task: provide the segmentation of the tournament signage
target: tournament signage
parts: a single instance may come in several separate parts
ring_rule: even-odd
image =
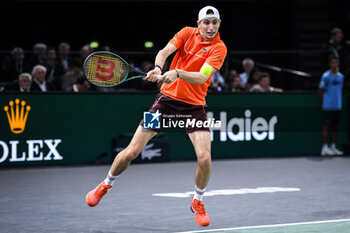
[[[26,101],[16,98],[14,101],[10,100],[8,105],[5,105],[3,109],[6,113],[6,115],[9,127],[8,126],[9,131],[13,133],[13,137],[8,131],[8,138],[12,138],[17,140],[12,140],[6,141],[0,140],[0,163],[8,162],[12,163],[30,161],[28,162],[38,161],[63,160],[63,158],[56,147],[63,141],[60,139],[20,139],[23,137],[17,136],[23,133],[26,127],[27,122],[31,105],[26,105]],[[1,130],[3,134],[6,129]]]
[[[207,110],[208,122],[192,122],[180,121],[184,116],[178,116],[162,119],[158,112],[146,112],[154,102],[155,94],[121,94],[91,93],[79,94],[69,93],[55,94],[51,93],[18,95],[0,93],[0,167],[69,164],[86,164],[106,162],[110,163],[113,159],[119,148],[125,147],[142,119],[147,127],[158,127],[159,123],[163,124],[164,142],[169,142],[168,155],[169,160],[195,159],[195,155],[192,144],[188,139],[182,126],[189,124],[208,124],[211,129],[212,149],[212,158],[224,158],[258,156],[284,156],[315,155],[320,153],[321,143],[322,113],[320,104],[316,93],[300,94],[212,94],[207,96]],[[342,116],[337,141],[340,148],[347,142],[347,95],[344,95]],[[149,144],[139,160],[147,161],[161,158],[161,153],[158,146]],[[123,142],[119,140],[116,145],[112,143],[113,139],[118,139],[122,135],[129,135]]]
[[[244,112],[245,118],[239,118],[235,117],[228,119],[226,111],[220,111],[219,116],[219,122],[221,122],[221,126],[217,127],[212,127],[211,134],[211,140],[214,141],[214,132],[219,130],[220,134],[220,142],[226,142],[228,139],[234,142],[243,141],[250,141],[254,139],[258,141],[262,141],[266,139],[273,141],[275,138],[275,127],[278,121],[276,115],[272,116],[269,120],[262,117],[258,117],[254,119],[251,119],[251,110],[247,109]],[[214,114],[212,111],[207,113],[209,119],[214,119]],[[234,127],[237,127],[237,132],[234,132]]]

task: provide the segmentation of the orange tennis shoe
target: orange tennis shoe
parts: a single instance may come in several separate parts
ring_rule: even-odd
[[[100,201],[104,195],[108,192],[108,190],[112,188],[112,186],[110,185],[106,185],[104,181],[103,181],[93,190],[89,192],[86,196],[86,201],[87,205],[91,206],[92,207],[96,206]]]
[[[198,225],[203,226],[208,226],[210,223],[210,219],[208,215],[205,210],[203,202],[196,199],[195,200],[193,196],[192,199],[190,208],[191,210],[195,215],[196,221]]]

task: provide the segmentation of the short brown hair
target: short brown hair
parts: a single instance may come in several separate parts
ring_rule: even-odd
[[[262,72],[259,77],[259,81],[263,78],[267,77],[270,78],[270,77],[269,73],[265,72]]]

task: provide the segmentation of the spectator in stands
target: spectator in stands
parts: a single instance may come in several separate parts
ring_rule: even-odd
[[[333,28],[330,33],[330,39],[323,45],[322,49],[323,49],[325,53],[324,56],[326,56],[325,59],[325,64],[327,64],[327,69],[328,67],[328,59],[330,55],[332,55],[339,58],[341,53],[342,47],[343,33],[341,29],[339,28]]]
[[[19,76],[18,81],[17,83],[7,86],[6,85],[5,91],[25,92],[29,92],[31,87],[32,77],[29,73],[21,73]]]
[[[93,51],[93,50],[90,45],[87,44],[87,45],[82,46],[80,50],[80,61],[81,59],[80,63],[83,64],[85,60]]]
[[[253,71],[252,71],[247,83],[245,87],[246,90],[248,91],[255,85],[259,83],[259,78],[261,74],[260,69],[258,68],[254,68]]]
[[[240,76],[238,75],[236,70],[233,69],[228,72],[227,73],[225,77],[225,90],[229,91],[231,90],[231,86],[233,81],[236,76]]]
[[[46,81],[51,85],[54,90],[59,90],[61,85],[60,82],[60,78],[63,74],[64,72],[63,67],[59,65],[56,59],[56,52],[55,48],[51,47],[50,46],[47,50],[46,55],[46,59],[45,66],[47,70],[46,75]]]
[[[111,50],[110,46],[106,45],[102,46],[101,49],[102,51],[106,51],[111,52]]]
[[[283,92],[283,90],[279,88],[271,87],[270,84],[270,75],[267,73],[264,72],[260,74],[259,79],[259,83],[253,86],[250,90],[250,92]]]
[[[30,63],[31,67],[33,67],[39,64],[41,65],[45,65],[46,55],[47,45],[43,43],[38,43],[33,46],[33,53],[31,58],[30,59]]]
[[[219,71],[217,71],[213,76],[211,80],[211,85],[208,89],[209,91],[214,92],[219,92],[223,90],[225,86],[225,80],[222,75],[221,75]]]
[[[350,75],[350,47],[349,42],[345,43],[343,41],[343,31],[339,28],[333,28],[330,33],[330,38],[327,43],[324,44],[322,48],[323,51],[322,56],[322,70],[328,69],[329,67],[329,58],[331,55],[339,58],[339,66],[340,72],[348,74],[349,73]]]
[[[90,89],[90,85],[89,83],[85,77],[81,76],[81,78],[80,76],[72,87],[67,89],[66,91],[69,92],[83,92],[88,91],[89,87]]]
[[[11,52],[11,57],[8,61],[4,61],[3,76],[2,80],[0,80],[0,82],[8,82],[15,81],[19,76],[22,72],[27,72],[31,69],[30,68],[28,64],[24,59],[25,58],[24,54],[23,49],[19,47],[15,47]]]
[[[63,71],[66,72],[69,70],[71,61],[70,54],[70,46],[69,44],[65,42],[61,42],[58,47],[58,56],[57,58],[58,66],[60,66]]]
[[[322,139],[323,147],[322,145],[321,155],[324,156],[342,155],[344,153],[336,148],[336,137],[338,126],[339,125],[342,106],[342,90],[343,86],[344,78],[343,74],[339,72],[339,58],[333,55],[329,59],[329,65],[330,69],[323,74],[319,86],[319,96],[322,103],[322,107],[324,120],[324,123],[322,131]],[[330,137],[331,145],[332,146],[328,147],[328,136],[330,132]]]
[[[30,91],[46,92],[53,89],[51,87],[46,81],[46,74],[47,70],[46,69],[43,65],[35,65],[32,71],[32,75],[33,79]]]
[[[246,89],[242,86],[241,79],[238,75],[234,77],[232,82],[231,85],[231,92],[244,92],[245,90]]]
[[[78,59],[73,59],[71,63],[71,67],[69,71],[64,74],[61,79],[61,90],[65,91],[66,90],[69,88],[70,88],[76,83],[77,79],[83,76],[82,66],[80,60]]]
[[[254,61],[253,60],[249,58],[245,58],[242,63],[242,64],[244,71],[244,72],[239,75],[241,79],[242,85],[245,87],[250,76],[253,69],[255,65]]]

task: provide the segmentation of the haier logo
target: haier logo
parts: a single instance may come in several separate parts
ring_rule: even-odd
[[[244,113],[245,118],[235,118],[227,119],[227,112],[222,111],[220,114],[219,119],[222,123],[220,128],[211,128],[211,140],[214,141],[214,135],[215,131],[220,131],[220,141],[224,143],[228,139],[235,142],[240,141],[250,141],[253,139],[260,141],[267,139],[271,141],[275,139],[275,126],[277,122],[277,116],[272,116],[269,120],[262,117],[251,118],[252,113],[248,108]],[[218,119],[218,117],[214,115],[212,111],[207,113],[208,118],[214,118]],[[237,129],[239,130],[234,130],[234,128]]]

